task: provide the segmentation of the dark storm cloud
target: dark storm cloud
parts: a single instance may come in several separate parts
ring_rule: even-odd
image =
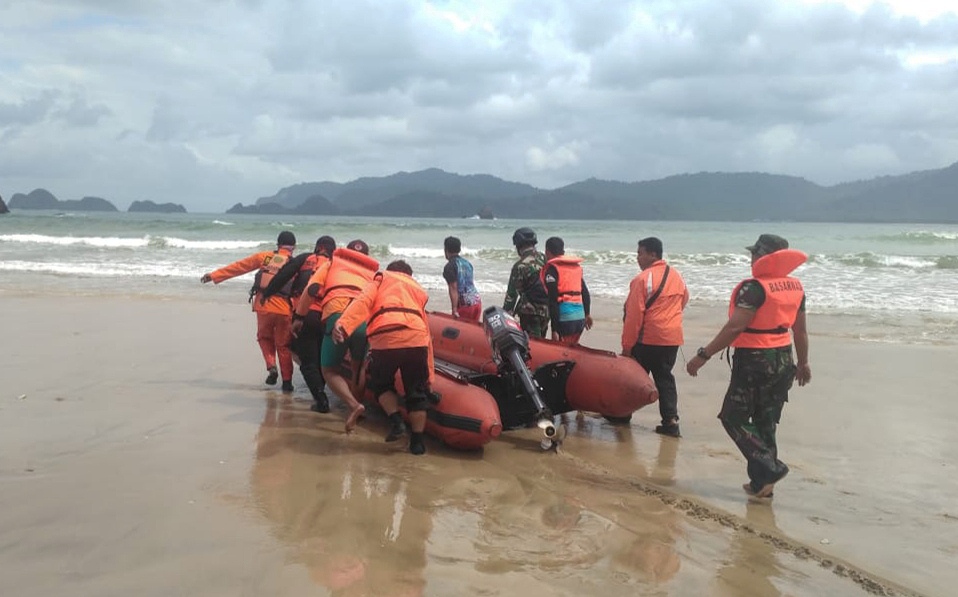
[[[532,0],[521,2],[320,2],[184,0],[174,6],[153,2],[60,0],[41,3],[20,2],[0,7],[0,28],[8,55],[0,60],[0,164],[16,164],[13,193],[44,185],[44,156],[68,162],[45,170],[73,196],[93,194],[141,198],[144,185],[197,208],[218,209],[306,180],[342,180],[436,166],[464,173],[483,172],[551,188],[589,177],[636,180],[700,170],[766,171],[805,176],[821,184],[942,166],[958,158],[958,17],[919,20],[878,4],[860,13],[839,3],[806,4],[795,1],[734,0],[709,2]]]

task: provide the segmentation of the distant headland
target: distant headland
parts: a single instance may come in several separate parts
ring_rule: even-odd
[[[260,198],[250,205],[235,204],[227,213],[302,214],[419,217],[608,220],[770,221],[847,222],[958,222],[958,162],[945,168],[825,186],[798,177],[758,173],[711,173],[683,174],[656,180],[630,183],[590,179],[547,191],[526,184],[506,181],[490,175],[461,175],[434,169],[357,179],[348,183],[324,182],[302,183],[283,188],[273,196]]]
[[[944,168],[822,186],[799,177],[753,172],[735,173],[707,172],[677,175],[655,180],[626,183],[592,178],[549,191],[485,174],[460,175],[434,168],[413,172],[400,172],[380,177],[364,177],[348,182],[305,182],[282,188],[272,196],[259,198],[249,205],[236,203],[225,212],[229,214],[381,216],[406,217],[614,220],[767,221],[943,223],[958,223],[958,162]],[[60,201],[45,189],[36,189],[27,195],[15,194],[9,202],[9,209],[41,209],[118,211],[112,203],[97,197]],[[135,201],[128,211],[187,212],[181,204]]]
[[[17,193],[12,196],[9,205],[9,209],[40,210],[80,211],[114,212],[119,211],[115,205],[106,199],[95,197],[85,197],[79,200],[60,200],[47,190],[40,188],[34,190],[27,194]],[[133,212],[181,213],[186,213],[185,207],[179,204],[169,203],[158,204],[152,201],[147,200],[143,201],[134,201],[126,211]]]

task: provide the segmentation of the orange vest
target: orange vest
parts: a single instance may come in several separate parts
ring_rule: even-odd
[[[319,311],[323,310],[321,301],[312,300],[308,295],[304,299],[302,296],[306,289],[309,280],[314,272],[325,263],[329,261],[329,257],[321,254],[311,254],[304,262],[300,270],[294,279],[292,290],[295,310],[296,304],[299,300],[310,300],[310,310]]]
[[[362,290],[365,285],[372,280],[379,267],[378,261],[360,252],[343,248],[339,248],[334,251],[323,289],[322,307],[335,298],[355,298]]]
[[[545,272],[550,265],[555,267],[558,275],[557,283],[558,291],[558,302],[582,303],[582,282],[583,274],[581,264],[581,258],[562,255],[549,260],[540,272],[540,278],[545,285]]]
[[[429,298],[427,293],[412,277],[398,272],[387,271],[376,274],[375,278],[379,285],[367,324],[367,339],[383,333],[403,329],[421,333],[422,341],[413,345],[418,346],[428,345],[430,336],[425,310],[425,306]]]
[[[318,259],[320,256],[314,253],[306,257],[303,261],[300,268],[293,278],[291,293],[293,297],[297,297],[304,291],[309,279],[319,264]]]
[[[789,331],[794,323],[804,296],[804,291],[800,281],[787,275],[807,260],[807,256],[798,250],[785,249],[764,256],[755,261],[752,267],[753,278],[743,281],[736,286],[730,300],[729,315],[734,311],[736,298],[742,285],[752,279],[760,283],[765,291],[765,301],[758,309],[749,325],[732,343],[732,347],[761,349],[786,347],[791,345],[791,336]]]
[[[251,301],[254,296],[267,287],[279,270],[290,260],[291,252],[286,250],[278,249],[263,261],[263,262],[255,277],[253,287],[251,288],[250,295]],[[280,297],[289,298],[291,294],[292,280],[277,293]]]

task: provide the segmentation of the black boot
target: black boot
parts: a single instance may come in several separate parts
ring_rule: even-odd
[[[327,395],[323,391],[314,399],[314,403],[310,407],[313,412],[322,413],[330,413],[330,407]]]
[[[392,442],[396,441],[405,435],[405,425],[399,412],[389,415],[390,425],[390,429],[385,439],[386,442]]]
[[[680,428],[676,419],[672,419],[668,421],[663,421],[663,423],[655,428],[655,433],[663,435],[677,438],[681,437]]]
[[[423,432],[413,432],[410,437],[409,452],[414,455],[422,455],[426,453],[426,447],[424,443]]]
[[[268,375],[265,381],[265,384],[270,385],[275,385],[278,379],[279,374],[276,367],[269,367],[268,370]]]

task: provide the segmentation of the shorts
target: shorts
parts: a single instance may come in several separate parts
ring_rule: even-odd
[[[404,389],[406,394],[416,394],[423,395],[429,392],[429,375],[428,346],[385,349],[374,349],[370,353],[367,388],[377,398],[382,394],[388,391],[396,391],[395,384],[395,378],[396,370],[400,371]]]
[[[460,305],[457,310],[457,313],[460,319],[471,321],[479,321],[481,316],[482,308],[481,302],[474,305]]]
[[[578,336],[585,330],[585,319],[577,319],[579,320],[559,321],[553,330],[561,337]]]
[[[367,345],[365,322],[356,328],[343,344],[338,344],[333,341],[332,332],[342,313],[336,313],[329,316],[325,321],[325,330],[321,350],[320,363],[322,367],[331,368],[340,366],[343,362],[348,351],[353,362],[360,363],[365,356]]]

